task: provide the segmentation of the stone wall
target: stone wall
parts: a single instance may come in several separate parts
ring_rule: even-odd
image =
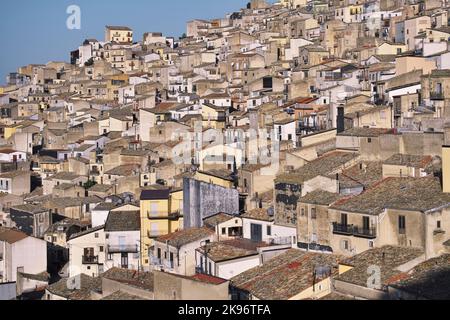
[[[203,226],[203,219],[221,212],[232,214],[239,214],[239,194],[238,190],[225,188],[217,185],[207,183],[185,177],[183,185],[184,185],[183,194],[184,226],[185,229]]]
[[[279,183],[275,185],[275,223],[280,225],[295,226],[297,225],[297,205],[298,201],[301,196],[301,192],[302,190],[301,185],[283,183]]]

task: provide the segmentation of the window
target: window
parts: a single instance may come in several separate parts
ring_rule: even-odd
[[[301,216],[304,216],[305,214],[305,210],[303,207],[301,210]]]
[[[104,252],[104,246],[100,246],[99,249],[100,252]]]
[[[441,229],[441,221],[437,221],[437,229]]]
[[[108,256],[108,258],[107,258],[109,261],[113,260],[113,254],[109,253]]]
[[[222,235],[225,235],[226,233],[226,228],[222,228]]]
[[[97,233],[96,232],[94,236],[96,237],[94,238],[99,238],[99,234]]]
[[[311,219],[316,219],[316,208],[311,208]]]
[[[272,232],[271,227],[271,226],[267,226],[267,235],[269,236],[273,235],[272,234],[271,230]]]
[[[367,141],[368,143],[372,143],[372,138],[368,138]]]
[[[160,259],[161,259],[161,250],[159,247],[157,250],[157,258]]]
[[[369,217],[363,217],[363,230],[369,230],[370,228],[370,221]]]
[[[401,234],[406,234],[406,217],[404,216],[399,216],[398,222],[399,232]]]
[[[348,251],[350,246],[349,245],[349,241],[347,240],[342,240],[342,244],[341,242],[342,248],[343,250],[347,250]]]
[[[158,203],[151,203],[150,214],[153,217],[158,216]]]
[[[348,224],[348,215],[346,214],[341,214],[341,223],[343,226],[347,226]]]

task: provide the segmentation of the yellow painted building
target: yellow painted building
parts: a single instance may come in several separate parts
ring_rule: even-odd
[[[225,188],[233,188],[233,181],[230,179],[226,177],[221,177],[217,174],[215,174],[211,172],[197,171],[195,174],[194,179],[208,183],[209,183],[221,186]]]
[[[225,128],[226,122],[226,108],[224,107],[218,107],[213,105],[207,104],[202,104],[202,111],[203,127],[205,127],[217,129],[221,129]]]
[[[442,150],[442,165],[443,185],[443,192],[446,193],[450,193],[450,146],[444,146]]]
[[[378,46],[377,50],[377,54],[380,55],[397,55],[407,51],[407,46],[405,45],[406,44],[385,42]]]
[[[19,126],[20,125],[13,125],[4,128],[4,139],[8,139],[15,134],[16,131]]]
[[[116,42],[122,44],[131,44],[133,41],[133,31],[129,27],[121,26],[106,26],[105,37],[105,42]]]
[[[118,98],[118,89],[122,86],[129,84],[129,75],[125,74],[120,74],[116,75],[108,76],[106,85],[107,93],[107,98],[110,100],[117,100]]]
[[[302,7],[306,5],[307,1],[305,0],[280,0],[279,3],[284,7],[291,9]]]
[[[177,231],[183,227],[183,190],[173,190],[165,189],[163,190],[143,190],[141,194],[140,203],[141,229],[141,261],[143,267],[149,267],[149,255],[155,239],[161,236]]]

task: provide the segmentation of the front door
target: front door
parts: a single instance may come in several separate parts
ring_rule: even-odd
[[[122,253],[121,256],[121,267],[124,269],[128,269],[128,253]]]
[[[261,242],[262,240],[262,225],[258,224],[251,224],[251,240],[257,242]]]

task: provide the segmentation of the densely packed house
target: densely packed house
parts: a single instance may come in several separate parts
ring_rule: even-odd
[[[189,21],[182,37],[171,37],[159,32],[146,32],[140,40],[129,26],[105,26],[105,39],[87,39],[71,53],[71,63],[53,61],[44,65],[30,64],[9,74],[0,94],[0,299],[90,300],[215,299],[322,300],[373,299],[449,299],[450,271],[450,48],[449,3],[445,0],[281,0],[272,5],[263,0],[252,0],[245,8],[216,19]]]

